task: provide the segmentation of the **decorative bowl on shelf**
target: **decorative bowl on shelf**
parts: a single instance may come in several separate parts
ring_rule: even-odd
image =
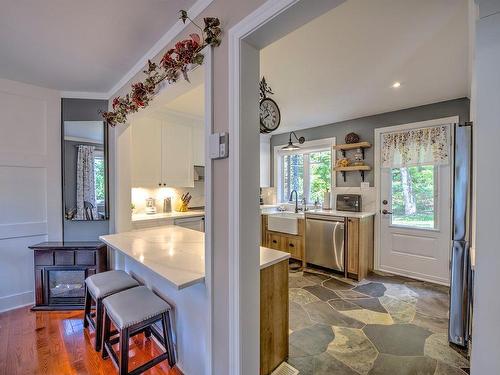
[[[345,143],[348,144],[358,143],[360,140],[360,136],[355,133],[351,132],[345,136]]]
[[[336,166],[339,167],[347,167],[351,164],[350,163],[349,159],[345,158],[343,158],[338,160],[337,159]]]

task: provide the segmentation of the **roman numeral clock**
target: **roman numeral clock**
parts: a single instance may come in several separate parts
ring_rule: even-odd
[[[271,89],[268,85],[264,76],[260,83],[260,133],[270,133],[276,130],[279,126],[281,121],[281,117],[279,108],[276,102],[272,99],[267,96],[269,94],[273,95],[274,94]]]

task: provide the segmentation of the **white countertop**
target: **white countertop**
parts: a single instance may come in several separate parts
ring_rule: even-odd
[[[261,270],[278,263],[282,261],[291,258],[289,253],[276,250],[260,246],[260,268]]]
[[[137,222],[142,221],[162,219],[167,219],[171,218],[173,219],[178,218],[182,218],[204,216],[205,212],[202,210],[189,210],[186,212],[180,212],[174,211],[167,213],[160,213],[152,214],[140,213],[132,215],[132,222]]]
[[[174,225],[166,226],[120,233],[116,234],[100,236],[101,240],[112,248],[139,262],[169,282],[179,290],[199,283],[203,283],[205,278],[205,262],[204,233]],[[268,267],[290,257],[288,253],[261,247],[260,252],[260,269]]]
[[[309,213],[318,215],[329,216],[349,217],[354,218],[364,218],[372,216],[376,215],[375,214],[375,212],[364,211],[362,212],[336,211],[338,210],[326,210],[320,209],[316,210],[312,209],[312,210],[307,210],[306,215]]]
[[[375,212],[364,211],[362,212],[358,212],[340,211],[334,210],[312,209],[308,209],[305,214],[313,214],[327,216],[349,217],[354,218],[364,218],[374,216]],[[300,210],[299,213],[295,213],[292,211],[279,211],[261,210],[261,214],[264,215],[281,216],[279,215],[290,217],[296,217],[300,219],[304,219],[305,217],[304,213]]]

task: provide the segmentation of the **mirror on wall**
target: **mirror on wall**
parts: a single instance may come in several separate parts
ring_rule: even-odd
[[[102,121],[63,121],[63,130],[62,160],[63,166],[63,194],[64,214],[65,220],[78,221],[95,221],[108,219],[108,200],[107,127]]]

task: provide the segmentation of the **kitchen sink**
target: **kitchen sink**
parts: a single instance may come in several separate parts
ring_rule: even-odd
[[[299,234],[298,233],[298,219],[304,219],[304,214],[285,211],[285,212],[274,213],[268,215],[268,230],[273,231],[295,235]]]

